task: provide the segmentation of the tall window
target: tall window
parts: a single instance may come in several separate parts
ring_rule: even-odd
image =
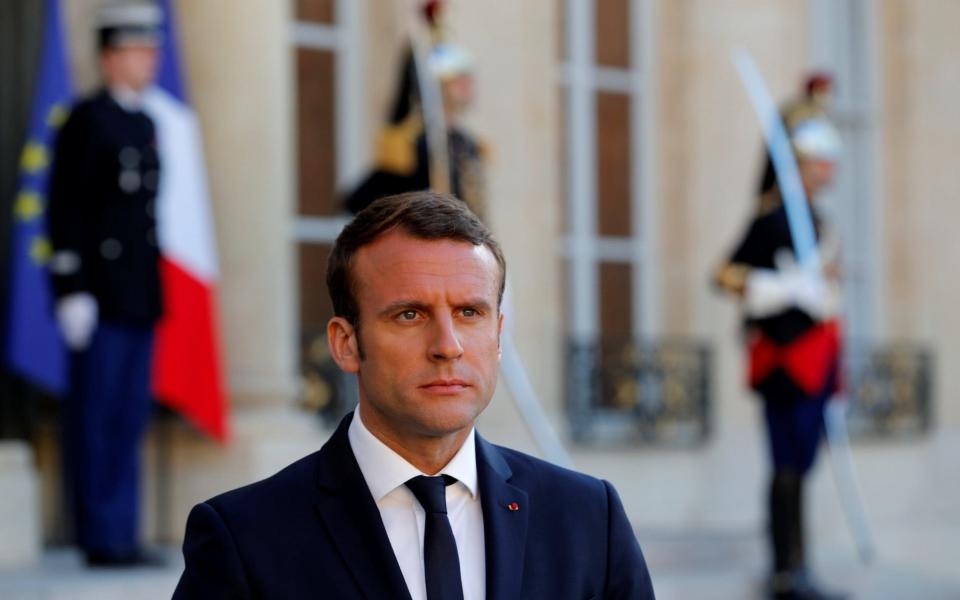
[[[652,0],[563,0],[561,7],[561,59],[560,78],[564,119],[565,234],[563,250],[566,263],[568,333],[574,345],[648,337],[656,333],[655,274],[652,203],[653,173],[651,142],[653,138],[650,84],[652,77]]]
[[[333,314],[325,283],[326,261],[333,242],[347,220],[342,211],[338,194],[346,181],[363,165],[362,149],[357,145],[360,138],[360,75],[358,37],[360,4],[353,0],[297,0],[295,18],[291,31],[296,77],[297,209],[291,233],[298,247],[299,323],[301,364],[322,362],[326,345],[323,341],[326,323]],[[312,388],[309,379],[306,383],[306,395],[322,393]],[[324,397],[317,397],[311,402],[323,409]]]

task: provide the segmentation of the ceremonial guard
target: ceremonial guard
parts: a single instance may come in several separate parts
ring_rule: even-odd
[[[825,404],[838,387],[840,334],[837,317],[840,306],[836,245],[811,204],[822,269],[811,269],[797,263],[786,209],[776,181],[763,195],[759,210],[732,255],[715,273],[716,284],[740,298],[745,318],[745,335],[749,357],[749,384],[762,398],[772,469],[769,491],[769,532],[772,554],[771,597],[778,599],[812,599],[835,598],[814,586],[806,567],[803,496],[805,480],[813,464],[822,432]],[[803,188],[811,202],[832,181],[840,147],[838,134],[828,120],[818,116],[794,123],[790,130]]]
[[[399,193],[442,187],[465,202],[478,215],[483,216],[483,152],[481,144],[463,127],[461,119],[474,97],[473,61],[466,49],[445,39],[442,23],[443,4],[435,0],[424,4],[423,14],[431,30],[431,42],[425,65],[418,65],[413,44],[407,50],[389,124],[382,130],[378,143],[375,169],[346,197],[345,205],[354,214],[378,198]],[[425,86],[438,86],[442,102],[436,114],[429,113],[425,108],[421,92]],[[446,156],[439,157],[435,154],[443,149],[430,147],[429,126],[446,128]],[[437,174],[431,170],[445,166],[449,173],[438,186]],[[422,82],[420,76],[428,77]]]
[[[141,110],[141,93],[153,82],[157,65],[157,47],[161,42],[161,13],[154,4],[127,4],[104,7],[98,18],[99,60],[104,85],[101,90],[76,104],[58,136],[51,180],[49,218],[54,253],[50,265],[56,298],[56,317],[71,353],[71,389],[62,406],[64,470],[77,541],[90,565],[129,565],[155,561],[142,550],[138,540],[140,460],[139,446],[152,408],[149,388],[154,326],[162,312],[155,205],[160,175],[156,133],[151,119]]]

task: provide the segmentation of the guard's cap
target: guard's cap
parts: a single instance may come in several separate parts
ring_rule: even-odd
[[[434,46],[428,58],[428,65],[431,73],[439,79],[451,78],[471,72],[473,65],[473,58],[466,49],[458,44],[442,42]]]
[[[100,10],[97,19],[97,26],[100,48],[149,47],[156,47],[162,44],[163,38],[161,29],[163,14],[160,8],[152,2],[113,2]]]
[[[835,161],[839,159],[842,147],[840,136],[833,125],[826,118],[812,118],[802,121],[796,125],[792,133],[791,141],[798,157],[803,158],[817,159]]]

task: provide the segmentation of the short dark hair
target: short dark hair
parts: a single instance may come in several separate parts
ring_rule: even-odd
[[[495,257],[500,269],[500,277],[497,304],[499,310],[505,288],[506,264],[502,249],[489,230],[465,203],[450,194],[424,190],[380,198],[358,213],[339,235],[328,259],[326,280],[335,315],[346,319],[355,327],[359,327],[359,312],[352,275],[352,261],[357,251],[390,231],[399,230],[422,240],[454,240],[487,247]]]

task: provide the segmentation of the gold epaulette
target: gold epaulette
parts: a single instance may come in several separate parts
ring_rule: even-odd
[[[478,155],[483,162],[489,163],[490,159],[492,155],[492,148],[490,144],[485,140],[477,139],[476,142]]]
[[[377,164],[382,170],[403,175],[411,175],[417,168],[417,157],[416,146],[417,140],[423,130],[422,119],[416,114],[412,114],[403,121],[396,125],[388,126],[381,131],[378,141],[378,149]]]
[[[737,263],[728,263],[721,266],[714,274],[714,283],[720,288],[726,291],[739,295],[743,294],[751,267],[745,264]]]

